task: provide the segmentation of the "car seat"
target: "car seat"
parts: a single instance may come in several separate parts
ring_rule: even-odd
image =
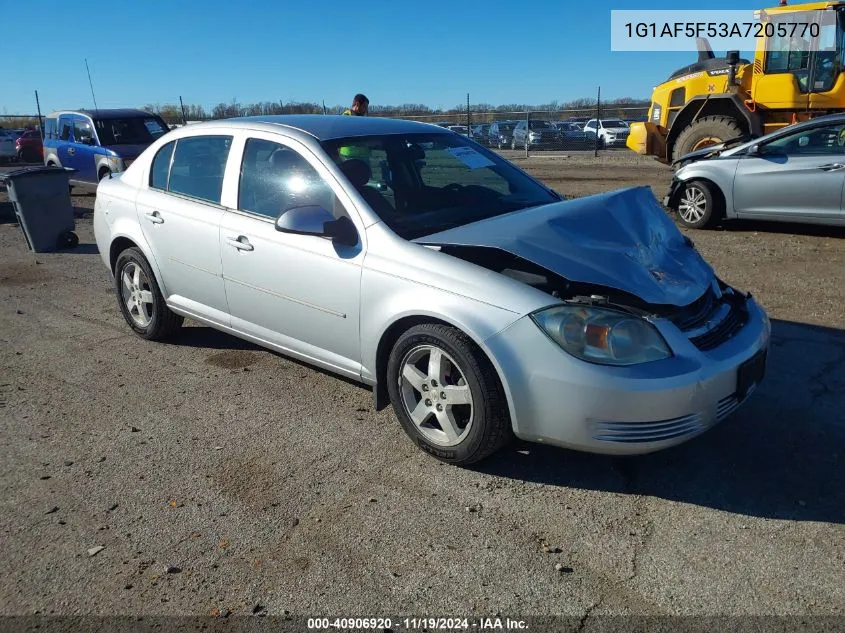
[[[394,210],[388,201],[378,192],[367,185],[372,176],[371,169],[368,163],[360,159],[348,159],[340,164],[340,168],[349,181],[355,188],[374,211],[381,217],[394,214]]]

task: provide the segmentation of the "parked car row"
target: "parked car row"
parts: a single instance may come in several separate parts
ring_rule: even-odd
[[[42,144],[40,131],[36,129],[6,129],[0,128],[0,159],[7,162],[16,161],[41,162],[42,157]]]
[[[587,117],[572,117],[565,120],[531,119],[517,119],[472,125],[469,136],[481,144],[500,149],[518,149],[526,147],[530,149],[587,149],[595,147],[607,147],[624,146],[629,133],[629,125],[620,119],[591,119]],[[454,129],[454,125],[446,125],[450,129]]]

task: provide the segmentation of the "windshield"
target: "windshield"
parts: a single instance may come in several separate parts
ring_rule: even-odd
[[[621,120],[615,119],[609,120],[603,120],[602,123],[604,127],[611,128],[619,128],[628,127],[626,123]]]
[[[460,136],[428,133],[347,138],[323,142],[322,147],[338,164],[377,215],[399,236],[409,240],[516,210],[547,204],[561,199],[558,195],[541,185],[497,155]]]
[[[553,127],[549,121],[529,121],[530,129],[547,129]]]
[[[96,131],[101,145],[105,146],[135,144],[149,144],[167,132],[168,130],[161,120],[152,116],[147,117],[133,117],[95,120]]]

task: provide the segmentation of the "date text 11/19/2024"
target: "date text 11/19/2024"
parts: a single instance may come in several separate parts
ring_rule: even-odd
[[[310,630],[364,630],[369,629],[377,631],[392,630],[528,630],[528,624],[525,620],[498,617],[464,618],[410,617],[403,618],[351,617],[349,618],[308,618],[306,627]]]

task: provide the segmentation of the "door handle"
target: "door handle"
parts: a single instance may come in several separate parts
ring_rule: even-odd
[[[160,215],[158,211],[153,211],[145,214],[146,219],[152,223],[157,224],[163,224],[164,220]]]
[[[253,251],[254,249],[253,245],[251,244],[246,236],[241,235],[237,237],[231,237],[225,238],[228,244],[236,249],[243,251]]]
[[[845,164],[835,163],[832,163],[819,166],[818,165],[818,169],[825,171],[837,171],[845,168]]]

